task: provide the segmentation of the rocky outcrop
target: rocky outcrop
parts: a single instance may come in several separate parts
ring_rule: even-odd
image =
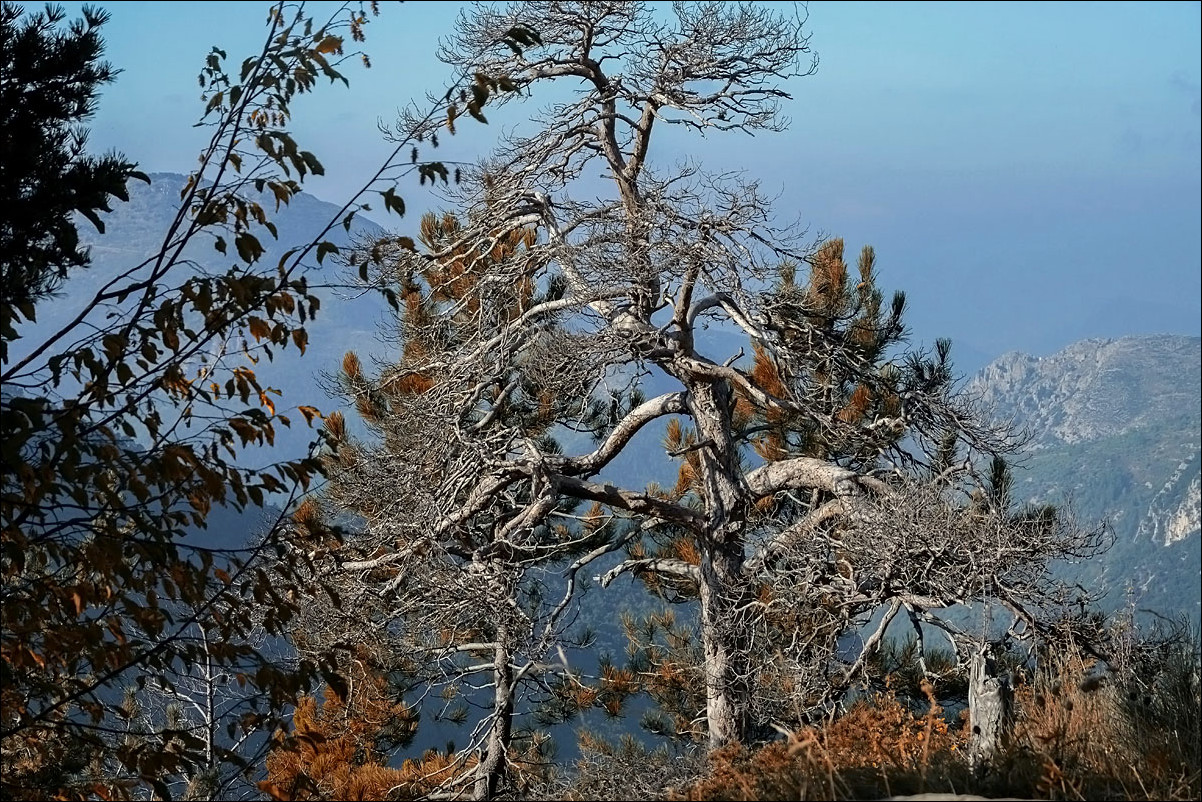
[[[1158,491],[1138,526],[1137,537],[1147,537],[1152,541],[1166,546],[1198,535],[1202,529],[1202,474],[1199,470],[1196,447],[1193,461],[1179,463],[1178,469]]]

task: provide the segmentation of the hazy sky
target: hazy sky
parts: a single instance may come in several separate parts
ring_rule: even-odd
[[[866,242],[876,247],[884,287],[908,291],[915,343],[950,335],[959,366],[969,368],[1010,349],[1046,355],[1082,337],[1164,332],[1200,334],[1202,120],[1200,3],[838,3],[816,0],[808,4],[811,45],[821,58],[817,74],[791,83],[790,131],[748,139],[736,135],[670,142],[662,156],[692,155],[714,170],[742,169],[778,194],[781,219],[802,219],[815,231],[844,237],[853,251]],[[107,58],[124,72],[102,97],[91,140],[94,150],[118,149],[150,171],[188,172],[202,143],[196,75],[210,46],[221,45],[235,64],[256,50],[265,30],[267,2],[100,2],[110,13]],[[364,180],[387,149],[375,126],[400,106],[442,86],[450,72],[432,57],[437,38],[448,31],[460,6],[454,3],[382,3],[383,14],[367,28],[372,70],[350,69],[351,87],[327,86],[295,109],[297,139],[325,162],[329,176],[308,188],[321,199],[340,201]],[[481,155],[501,122],[473,127],[446,154]],[[411,206],[421,207],[423,191],[414,183],[402,189]]]

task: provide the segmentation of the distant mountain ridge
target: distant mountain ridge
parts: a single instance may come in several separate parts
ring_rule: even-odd
[[[1018,499],[1071,505],[1084,521],[1106,520],[1114,530],[1116,543],[1098,564],[1078,566],[1081,580],[1103,583],[1112,605],[1131,600],[1139,606],[1170,614],[1184,612],[1198,621],[1202,541],[1202,339],[1188,336],[1157,335],[1080,341],[1046,358],[1011,352],[992,362],[965,387],[1000,418],[1013,420],[1031,435],[1029,455],[1015,477]]]
[[[1003,355],[981,371],[969,387],[1001,411],[1018,415],[1034,436],[1033,447],[1042,449],[1057,443],[1073,443],[1099,439],[1168,420],[1190,410],[1197,419],[1202,371],[1199,366],[1199,338],[1162,335],[1080,341],[1049,357],[1036,357],[1014,352]]]

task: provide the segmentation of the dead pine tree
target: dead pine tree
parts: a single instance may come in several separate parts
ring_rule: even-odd
[[[698,166],[652,168],[652,137],[663,127],[703,134],[779,132],[786,83],[815,67],[801,20],[778,15],[772,8],[734,3],[675,4],[667,16],[647,4],[547,2],[465,12],[443,56],[461,68],[501,29],[535,27],[542,43],[522,54],[471,61],[510,89],[502,103],[559,86],[552,103],[443,193],[455,219],[429,222],[421,238],[389,237],[364,253],[366,269],[399,299],[401,360],[372,374],[348,363],[348,388],[366,418],[379,421],[382,447],[347,441],[337,419],[326,426],[355,497],[335,500],[369,521],[359,557],[338,562],[338,575],[377,585],[361,604],[382,605],[382,590],[422,581],[403,564],[437,558],[429,588],[407,597],[431,622],[470,608],[462,627],[445,638],[489,666],[498,689],[545,673],[573,606],[575,571],[608,552],[624,552],[602,584],[631,573],[668,597],[696,603],[699,687],[680,719],[710,746],[753,740],[776,723],[798,721],[829,706],[855,679],[891,621],[903,612],[917,626],[943,621],[938,614],[1001,587],[1019,619],[1031,621],[1053,596],[1047,561],[1089,547],[1077,531],[1053,523],[1034,536],[991,507],[970,507],[971,492],[984,484],[973,466],[1016,449],[1021,439],[986,419],[957,389],[946,340],[931,353],[906,350],[902,293],[886,302],[870,247],[849,267],[841,239],[809,246],[795,230],[775,226],[775,211],[754,182],[734,173],[708,174]],[[679,471],[674,487],[626,485],[606,469],[658,433]],[[555,604],[533,605],[525,589],[554,575],[561,586]],[[838,643],[883,611],[883,622],[849,658]],[[431,136],[455,122],[457,106],[438,125],[403,118],[397,127]],[[548,689],[592,704],[599,697],[570,678]],[[413,618],[399,608],[379,622],[411,633]],[[617,672],[601,690],[632,690],[638,678]],[[497,651],[501,633],[522,640],[522,648]]]

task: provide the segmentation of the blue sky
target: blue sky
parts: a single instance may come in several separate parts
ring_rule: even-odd
[[[817,74],[791,83],[790,131],[751,139],[735,136],[661,143],[664,156],[692,155],[713,170],[745,169],[779,197],[781,219],[801,219],[816,231],[876,246],[884,286],[908,291],[915,342],[929,344],[936,336],[951,336],[958,364],[967,369],[1010,349],[1046,355],[1082,337],[1150,333],[1200,334],[1202,193],[1201,7],[1199,3],[838,3],[816,0],[808,5],[811,43],[821,60]],[[150,171],[189,171],[204,133],[191,127],[200,110],[196,75],[210,46],[221,45],[235,64],[259,45],[268,4],[259,2],[147,3],[98,3],[113,15],[105,30],[109,60],[125,72],[104,93],[91,128],[94,150],[118,149]],[[375,127],[407,102],[441,86],[449,72],[432,57],[436,39],[448,31],[459,8],[456,3],[383,3],[383,14],[367,28],[372,70],[350,70],[351,88],[326,87],[296,111],[297,138],[323,160],[329,173],[309,190],[325,200],[342,201],[388,150]],[[500,122],[458,136],[446,156],[483,154]],[[423,204],[416,182],[402,191],[412,207]]]

